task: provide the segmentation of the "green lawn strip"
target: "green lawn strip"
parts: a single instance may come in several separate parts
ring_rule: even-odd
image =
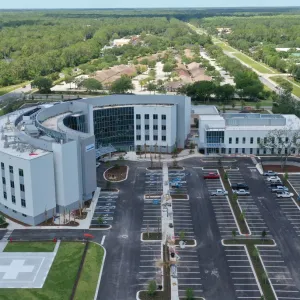
[[[300,87],[294,84],[293,83],[292,81],[289,81],[284,78],[285,77],[279,76],[270,76],[272,77],[268,77],[272,80],[279,84],[280,84],[281,80],[284,80],[292,83],[293,84],[293,89],[292,93],[297,96],[300,97]]]
[[[103,260],[104,250],[100,245],[91,242],[89,244],[85,259],[76,290],[74,300],[93,299],[95,294],[99,276],[99,274]]]
[[[259,63],[251,59],[251,58],[244,54],[239,52],[240,53],[234,53],[233,55],[248,65],[252,67],[259,72],[262,73],[270,74],[271,73],[275,73],[277,72],[268,67],[266,67],[261,63]]]
[[[14,241],[8,243],[4,250],[4,252],[53,252],[55,247],[56,243],[52,242],[20,242]]]
[[[217,39],[216,42],[217,46],[221,47],[224,51],[232,52],[236,52],[239,51],[226,44],[222,42],[219,42]]]
[[[241,213],[242,213],[239,206],[238,205],[238,201],[234,201],[233,198],[233,193],[230,185],[228,179],[225,178],[225,172],[223,168],[219,168],[219,171],[226,191],[227,189],[228,193],[228,197],[235,216],[239,226],[240,230],[242,234],[249,234],[249,231],[246,224],[245,220],[241,220]]]
[[[143,240],[161,240],[162,238],[162,233],[160,232],[152,232],[146,233],[148,232],[143,232]]]
[[[241,244],[246,245],[249,255],[255,271],[264,295],[264,299],[270,300],[274,300],[276,299],[270,284],[268,280],[264,277],[265,271],[261,262],[259,258],[255,255],[256,251],[255,249],[256,249],[255,245],[274,245],[274,242],[272,240],[246,239],[237,239],[233,240],[225,240],[224,243],[226,245]]]
[[[70,299],[83,252],[85,244],[77,242],[62,242],[59,248],[54,261],[49,272],[45,282],[43,288],[39,289],[26,289],[22,288],[20,289],[6,288],[0,289],[0,299],[3,300],[19,299],[26,300],[55,300]]]

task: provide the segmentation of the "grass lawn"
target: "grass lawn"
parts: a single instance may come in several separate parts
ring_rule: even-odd
[[[84,248],[84,244],[76,242],[61,242],[58,252],[52,265],[42,289],[14,289],[10,288],[6,289],[0,289],[0,300],[6,300],[18,299],[27,300],[65,300],[70,299],[73,287],[77,274]]]
[[[77,287],[74,299],[77,300],[87,299],[88,300],[94,298],[95,292],[97,285],[100,269],[103,261],[104,249],[100,245],[90,242],[87,253],[85,259],[83,267]]]
[[[265,276],[265,272],[260,260],[257,255],[257,253],[255,245],[261,244],[262,245],[274,245],[274,242],[271,240],[267,240],[267,239],[263,241],[259,239],[239,239],[241,240],[235,239],[237,240],[228,240],[223,243],[228,244],[242,244],[246,245],[252,263],[258,279],[260,283],[265,299],[270,300],[274,300],[276,299],[271,287],[268,281]]]
[[[216,45],[222,48],[222,50],[230,52],[236,52],[239,51],[226,44],[222,42],[218,42],[216,39]]]
[[[8,243],[4,250],[4,252],[53,252],[54,248],[56,244],[55,242],[10,242],[12,243]]]
[[[266,74],[272,73],[276,73],[276,71],[275,71],[269,67],[266,66],[266,67],[261,63],[259,63],[251,59],[251,58],[244,54],[239,52],[240,53],[235,53],[234,56],[241,60],[245,63],[252,67],[256,70],[261,73],[268,73]]]
[[[300,84],[294,81],[290,80],[289,82],[294,83],[296,84],[293,84],[293,89],[292,93],[297,96],[300,97]],[[289,81],[285,79],[281,76],[273,76],[269,78],[278,83],[282,80]]]
[[[0,96],[1,96],[10,92],[16,89],[28,84],[30,82],[25,82],[21,84],[8,86],[4,87],[0,87]]]

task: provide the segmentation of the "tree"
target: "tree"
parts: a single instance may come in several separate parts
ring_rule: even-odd
[[[51,91],[52,83],[53,83],[51,79],[44,77],[38,77],[31,83],[32,87],[36,87],[38,88],[40,93],[51,93]]]
[[[265,137],[261,141],[259,145],[261,148],[269,151],[280,158],[282,170],[287,162],[290,155],[296,153],[294,152],[300,151],[300,128],[296,129],[289,125],[281,129],[276,129],[269,131]]]
[[[278,82],[279,83],[279,87],[280,86],[284,93],[288,93],[288,94],[292,92],[293,90],[293,84],[290,82],[282,78],[280,78]]]
[[[149,90],[151,94],[152,91],[154,91],[154,95],[157,87],[154,83],[149,82],[151,83],[148,83],[147,88],[148,92]]]
[[[235,192],[232,197],[233,201],[236,202],[238,198],[237,194]]]
[[[266,230],[264,229],[261,234],[262,239],[264,240],[267,234]]]
[[[188,288],[186,291],[186,299],[189,300],[194,300],[194,292],[192,288]]]
[[[182,242],[185,238],[185,233],[182,229],[179,233],[179,237]]]
[[[259,101],[258,102],[257,101],[255,105],[256,109],[256,110],[260,110],[261,104]]]
[[[243,212],[241,212],[239,217],[241,222],[244,222],[245,218],[245,213]]]
[[[134,87],[132,83],[132,81],[128,76],[124,75],[122,77],[113,82],[110,89],[112,93],[117,94],[123,94],[130,90],[134,89]]]
[[[233,229],[232,232],[232,236],[235,240],[236,237],[236,233],[237,234],[235,229]]]
[[[72,76],[67,75],[66,77],[65,75],[65,82],[70,84],[70,88],[71,90],[71,85],[74,81],[76,79]]]
[[[170,63],[166,62],[163,67],[163,72],[169,73],[173,71],[175,67],[176,66]]]
[[[286,172],[285,171],[284,177],[284,181],[287,182],[289,177],[289,174]]]
[[[6,224],[6,219],[1,213],[0,216],[0,225],[4,224],[5,222]]]
[[[257,248],[255,246],[252,253],[252,257],[253,256],[255,260],[258,260],[259,256],[259,252]]]
[[[147,294],[152,297],[156,294],[157,289],[157,285],[155,280],[151,280],[150,282],[149,280]]]
[[[102,86],[101,82],[93,78],[89,78],[84,80],[79,84],[80,87],[84,87],[88,92],[94,92],[92,91],[102,90],[103,87]]]
[[[102,216],[99,216],[97,219],[98,224],[101,224],[99,225],[103,224],[104,220]]]

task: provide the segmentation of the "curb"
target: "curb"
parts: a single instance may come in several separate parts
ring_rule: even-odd
[[[117,181],[113,181],[106,179],[105,174],[106,172],[113,168],[115,167],[113,166],[104,171],[103,176],[104,180],[112,183],[119,183],[127,180],[129,171],[129,166],[125,165],[127,168],[126,175],[125,179],[124,179]]]
[[[95,293],[94,300],[97,300],[100,284],[102,276],[104,265],[106,257],[106,249],[100,244],[96,242],[92,242],[96,244],[97,244],[101,247],[102,247],[104,251],[104,255],[103,256],[101,268],[100,270],[98,279]]]

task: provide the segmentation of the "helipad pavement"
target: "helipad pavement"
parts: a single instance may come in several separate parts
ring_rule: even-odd
[[[47,276],[56,254],[59,244],[58,242],[53,253],[52,252],[0,252],[0,288],[42,288]]]

